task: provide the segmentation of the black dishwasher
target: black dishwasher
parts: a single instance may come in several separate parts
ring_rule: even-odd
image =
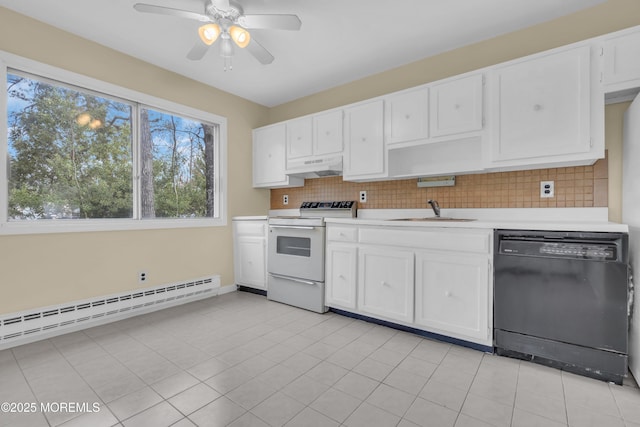
[[[572,372],[620,384],[627,371],[629,281],[628,276],[628,234],[621,233],[524,231],[520,230],[495,230],[494,335],[495,351],[501,355],[521,358],[556,367]]]

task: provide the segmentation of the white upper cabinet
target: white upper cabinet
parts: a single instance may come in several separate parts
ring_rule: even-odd
[[[343,152],[343,179],[347,181],[363,181],[449,174],[586,165],[604,157],[604,94],[608,100],[622,100],[640,90],[640,26],[499,64],[335,109],[322,112],[286,122],[285,172],[300,176],[324,161],[338,163]],[[259,186],[273,187],[300,185],[283,179],[281,165],[277,166],[273,177],[266,171],[257,171]]]
[[[287,156],[287,161],[291,160],[331,154],[340,154],[343,150],[342,110],[333,110],[331,111],[317,114],[287,121],[286,124]]]
[[[452,79],[431,86],[430,101],[430,132],[432,137],[450,136],[468,132],[479,131],[483,128],[483,74],[476,74],[464,77]]]
[[[429,92],[427,87],[419,87],[421,88],[395,93],[385,97],[385,117],[386,125],[385,129],[386,133],[385,137],[387,145],[420,140],[424,139],[428,137],[428,108],[429,104],[428,97]]]
[[[312,126],[312,117],[303,117],[303,118],[292,120],[286,122],[286,135],[287,159],[306,157],[313,155]]]
[[[594,158],[590,153],[592,141],[591,125],[592,115],[590,47],[586,46],[515,61],[494,68],[492,74],[492,119],[491,158],[492,166],[545,165],[557,162]]]
[[[260,187],[274,188],[283,187],[292,187],[305,185],[303,179],[290,177],[285,174],[285,161],[286,129],[284,123],[277,124],[253,130],[253,187]]]
[[[342,153],[343,149],[343,114],[342,110],[334,110],[328,112],[317,114],[313,116],[313,153],[316,155],[323,155],[337,153]]]
[[[343,180],[362,180],[386,177],[386,172],[383,128],[384,102],[380,99],[350,107],[345,109],[345,146]]]
[[[603,68],[603,81],[606,91],[617,91],[640,87],[640,30],[636,28],[631,31],[625,31],[613,38],[605,39],[603,46],[604,65]]]

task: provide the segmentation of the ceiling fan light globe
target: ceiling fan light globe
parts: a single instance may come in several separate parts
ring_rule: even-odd
[[[234,25],[229,28],[229,33],[231,37],[238,47],[244,48],[250,43],[251,37],[249,32],[245,29],[238,26]]]
[[[205,44],[210,45],[214,43],[221,33],[220,25],[208,23],[198,28],[198,33],[201,39]]]

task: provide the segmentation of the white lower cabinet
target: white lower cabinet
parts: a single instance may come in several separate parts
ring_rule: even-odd
[[[413,290],[414,256],[413,252],[386,248],[360,247],[358,261],[358,306],[361,311],[389,319],[409,322],[413,322]]]
[[[357,248],[352,245],[348,245],[337,243],[328,243],[326,250],[326,294],[325,299],[327,305],[351,309],[356,309],[356,284]]]
[[[429,227],[380,226],[362,225],[345,227],[342,223],[327,223],[326,279],[326,305],[359,314],[490,347],[492,343],[492,268],[491,263],[493,230]]]
[[[491,269],[486,255],[474,255],[430,252],[416,252],[415,305],[415,323],[428,328],[432,331],[465,339],[474,338],[481,340],[491,340],[491,335],[488,325],[489,313],[489,296]]]
[[[266,290],[266,232],[267,220],[233,220],[234,256],[234,275],[236,284],[262,290]]]

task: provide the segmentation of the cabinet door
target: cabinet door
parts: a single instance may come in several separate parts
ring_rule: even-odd
[[[307,157],[313,155],[312,134],[312,121],[311,117],[303,117],[303,118],[287,121],[286,124],[287,158],[288,159]]]
[[[483,96],[483,74],[478,74],[437,84],[431,87],[430,102],[430,132],[433,137],[450,135],[481,130],[483,126],[482,118]]]
[[[356,276],[357,250],[355,246],[336,244],[328,244],[326,251],[326,305],[331,307],[335,306],[354,309],[356,308]]]
[[[358,257],[358,309],[362,312],[408,323],[413,321],[414,273],[414,252],[397,250],[386,248],[360,247]]]
[[[435,252],[418,252],[416,256],[416,304],[415,323],[423,326],[430,331],[491,345],[491,338],[489,318],[489,300],[490,270],[488,257],[477,255],[446,254]]]
[[[523,164],[544,163],[555,156],[585,153],[590,150],[590,50],[588,46],[521,61],[495,69],[493,85],[494,121],[491,158],[495,162],[524,159]]]
[[[407,91],[391,95],[385,98],[385,116],[387,127],[387,144],[392,144],[424,139],[428,138],[428,88],[423,87],[416,90]]]
[[[319,114],[313,116],[314,140],[314,145],[313,150],[315,155],[320,155],[336,153],[342,153],[343,149],[343,112],[340,110]]]
[[[275,125],[253,130],[253,187],[267,187],[272,188],[294,186],[301,186],[305,183],[303,179],[289,178],[285,173],[285,156],[286,134],[285,123]]]
[[[266,242],[265,238],[237,236],[237,242],[235,268],[236,284],[248,286],[260,289],[266,289],[266,267],[265,263],[266,255]]]
[[[383,134],[383,100],[378,100],[345,109],[345,148],[344,179],[362,179],[376,177],[383,177],[385,172],[385,162]]]
[[[604,85],[631,82],[632,84],[618,89],[637,87],[640,81],[640,31],[623,35],[606,41],[604,45],[604,71],[603,81]]]

